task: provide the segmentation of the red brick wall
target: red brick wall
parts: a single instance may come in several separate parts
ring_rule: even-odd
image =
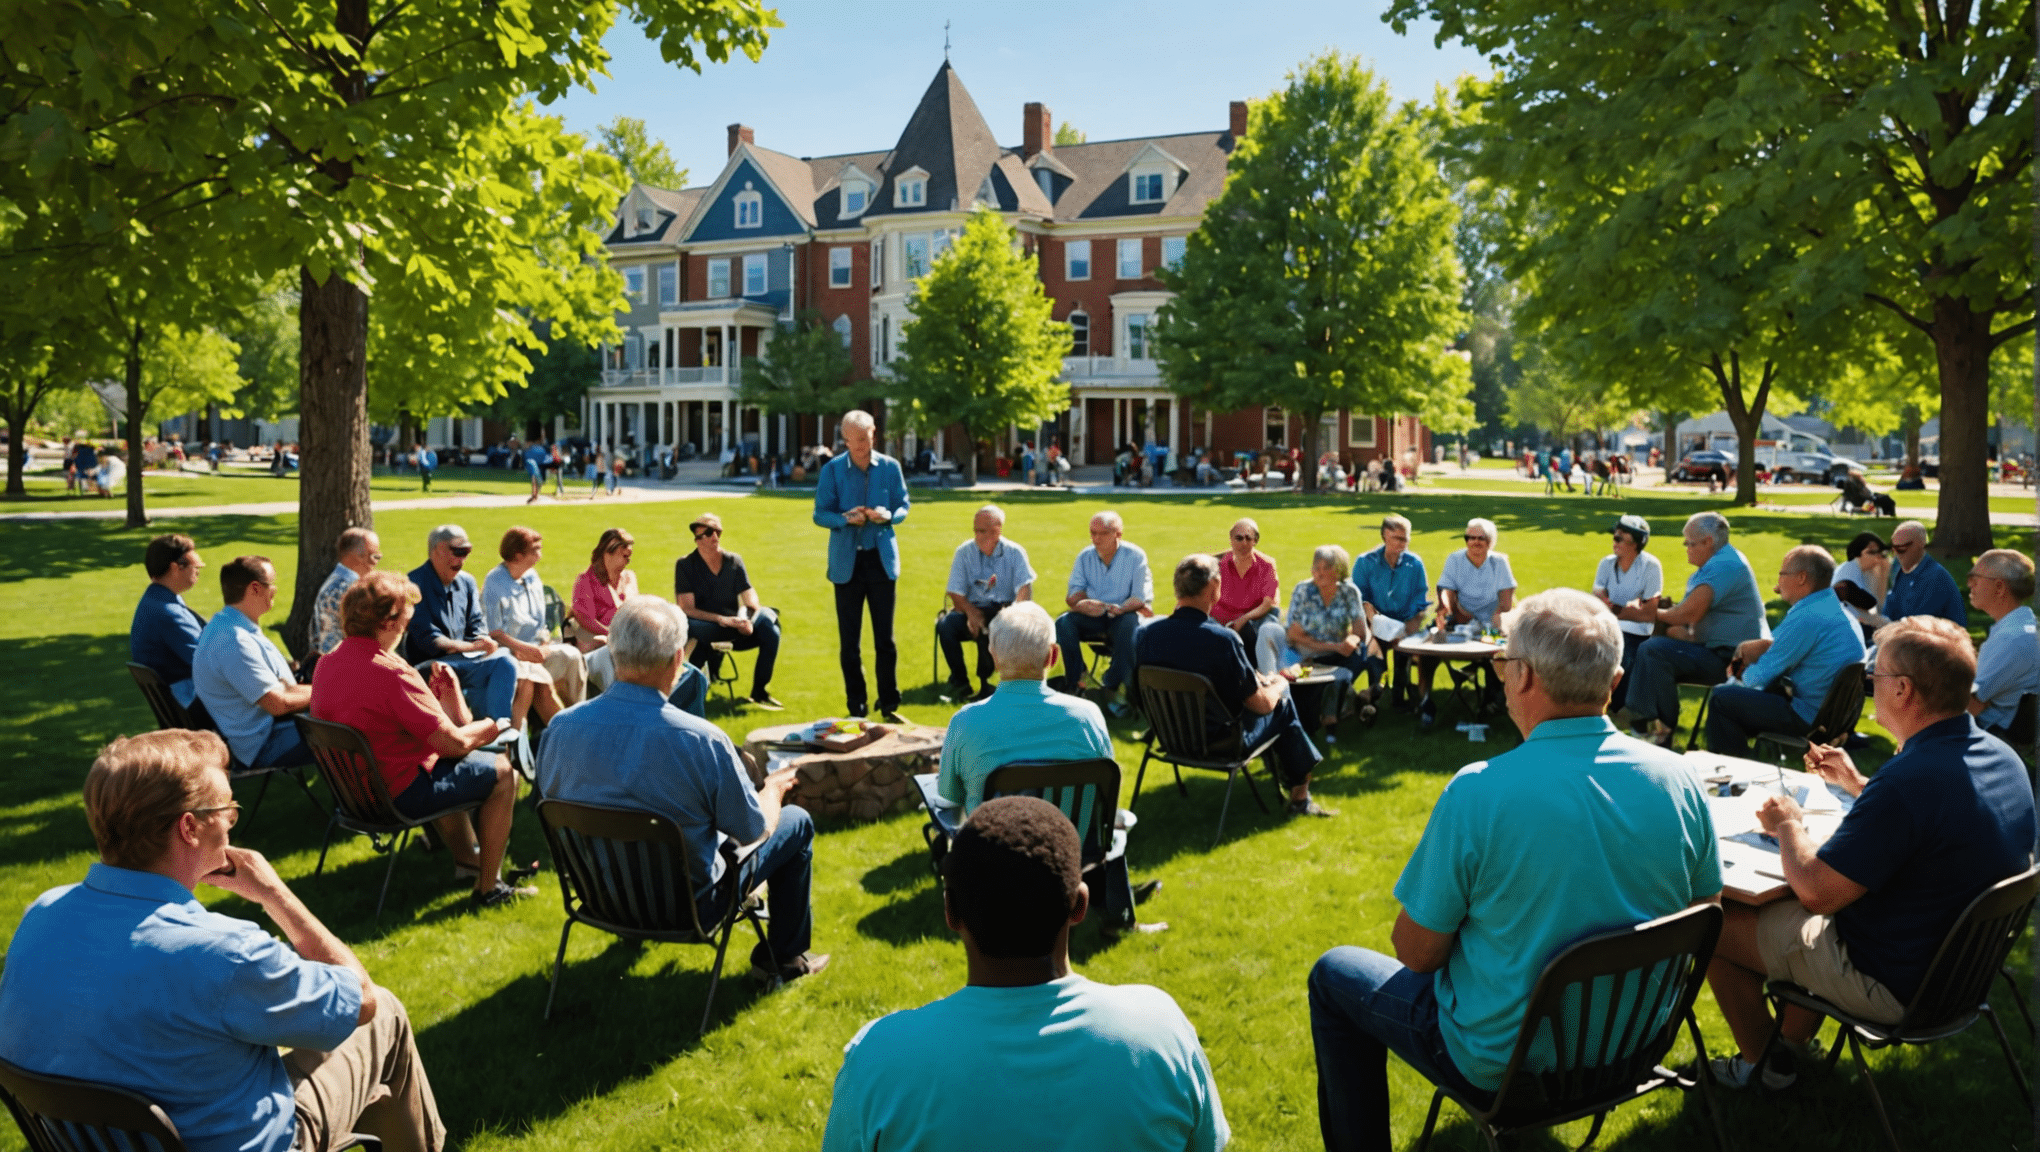
[[[824,324],[833,325],[838,316],[848,315],[851,324],[852,379],[868,379],[871,375],[871,328],[870,245],[864,242],[840,244],[818,242],[807,246],[811,252],[807,281],[807,302],[799,306],[813,308],[821,312]],[[849,247],[852,253],[850,287],[833,289],[829,284],[829,251],[836,247]]]
[[[1091,274],[1088,280],[1073,281],[1066,279],[1067,258],[1063,239],[1051,239],[1040,246],[1040,269],[1045,291],[1054,302],[1054,317],[1062,321],[1081,307],[1090,319],[1090,355],[1106,356],[1111,354],[1112,319],[1109,299],[1118,289],[1110,276],[1109,264],[1104,266],[1101,275],[1100,252],[1108,250],[1111,241],[1093,238],[1090,242],[1092,246]]]

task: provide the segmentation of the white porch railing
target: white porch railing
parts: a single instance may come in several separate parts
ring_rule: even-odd
[[[1065,357],[1063,361],[1065,378],[1073,379],[1119,378],[1144,380],[1155,380],[1160,378],[1159,364],[1156,360],[1109,356],[1092,356],[1088,357]]]
[[[737,383],[741,376],[741,370],[734,366],[699,366],[658,369],[622,370],[609,369],[602,372],[601,384],[614,387]]]

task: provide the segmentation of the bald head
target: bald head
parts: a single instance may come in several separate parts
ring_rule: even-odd
[[[1924,525],[1917,520],[1902,522],[1893,531],[1891,538],[1893,552],[1897,557],[1904,571],[1911,572],[1924,559],[1927,534]]]

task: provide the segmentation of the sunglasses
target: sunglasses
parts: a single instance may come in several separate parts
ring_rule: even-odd
[[[1477,542],[1481,542],[1486,543],[1490,542],[1487,536],[1475,534],[1467,534],[1463,536],[1463,541],[1468,543]]]
[[[1231,539],[1236,542],[1253,542],[1258,539],[1254,536],[1243,534],[1236,534],[1231,536]]]
[[[230,802],[224,805],[191,809],[185,810],[190,814],[201,816],[224,811],[232,813],[228,820],[228,826],[232,828],[237,822],[241,805],[237,802]]]
[[[717,528],[704,528],[693,533],[693,539],[700,540],[712,536],[720,537],[722,530]]]
[[[472,546],[451,546],[450,544],[449,549],[452,555],[460,558],[464,558],[472,552]]]

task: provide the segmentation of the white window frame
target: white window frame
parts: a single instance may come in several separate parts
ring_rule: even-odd
[[[1072,311],[1065,321],[1072,326],[1072,348],[1068,354],[1073,357],[1080,356],[1089,357],[1092,353],[1091,327],[1089,314],[1080,308]],[[1078,331],[1082,333],[1083,347],[1080,352],[1075,346]]]
[[[1123,319],[1125,358],[1130,361],[1153,361],[1153,317],[1151,313],[1129,313]]]
[[[948,251],[957,232],[947,229],[937,229],[930,234],[929,253],[929,265],[932,270],[932,264]]]
[[[829,284],[831,288],[847,289],[853,286],[853,249],[847,246],[837,246],[829,249]]]
[[[762,195],[747,186],[747,190],[740,193],[734,199],[735,222],[734,227],[741,229],[756,229],[762,227]]]
[[[870,200],[870,187],[862,181],[852,181],[842,185],[841,215],[845,217],[859,217],[867,210]],[[859,202],[853,206],[850,199],[853,195],[859,198]]]
[[[874,288],[883,287],[885,280],[885,267],[887,244],[886,237],[882,235],[872,240],[870,256],[870,286]]]
[[[1144,241],[1140,238],[1121,238],[1116,243],[1115,264],[1116,278],[1122,280],[1142,279],[1144,255]],[[1129,251],[1132,256],[1132,273],[1127,272]]]
[[[1092,242],[1088,240],[1068,240],[1063,243],[1065,259],[1065,279],[1072,281],[1085,281],[1091,279],[1092,257]]]
[[[1160,203],[1167,199],[1167,175],[1159,170],[1129,172],[1130,187],[1129,192],[1131,204],[1151,204]],[[1153,195],[1144,195],[1144,188],[1151,180],[1154,191]]]
[[[1162,238],[1161,245],[1162,267],[1173,269],[1179,267],[1187,251],[1187,236],[1168,236]]]
[[[932,266],[931,238],[929,233],[902,234],[902,272],[905,279],[911,281],[925,275]],[[915,247],[920,249],[919,266],[917,271]]]
[[[925,207],[926,201],[928,178],[924,175],[904,176],[897,180],[895,186],[896,194],[895,203],[896,207]]]
[[[720,299],[727,298],[732,295],[731,262],[728,258],[718,258],[707,261],[706,285],[707,297],[711,299]]]
[[[623,269],[627,295],[634,301],[641,304],[646,302],[646,284],[645,267],[641,265],[630,265]]]
[[[1374,416],[1349,409],[1347,413],[1347,428],[1345,443],[1347,448],[1376,448],[1378,441],[1376,420]],[[1360,427],[1365,427],[1366,435],[1364,439],[1356,438],[1353,431]]]
[[[656,211],[652,206],[641,203],[636,210],[636,232],[650,232],[655,227],[656,219]]]
[[[765,295],[769,290],[769,267],[767,263],[767,255],[762,253],[754,253],[743,256],[743,296],[748,297]],[[755,292],[752,287],[754,272],[758,286]]]
[[[657,275],[659,302],[661,306],[669,307],[677,304],[679,292],[678,283],[678,269],[676,265],[669,263],[658,265]]]

